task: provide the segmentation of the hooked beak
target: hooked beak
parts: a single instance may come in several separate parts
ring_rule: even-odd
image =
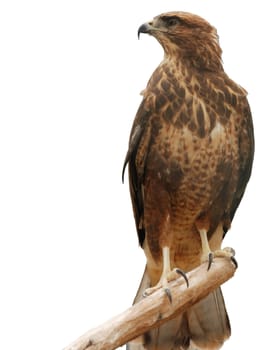
[[[154,31],[154,27],[149,23],[145,23],[141,25],[138,30],[138,38],[139,40],[140,36],[141,33],[150,34],[153,29]]]

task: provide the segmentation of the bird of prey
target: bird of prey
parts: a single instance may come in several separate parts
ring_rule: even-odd
[[[164,58],[152,75],[142,94],[143,98],[136,115],[131,132],[128,151],[125,160],[123,171],[128,163],[130,191],[139,242],[145,253],[147,260],[146,269],[135,302],[158,288],[164,288],[169,299],[168,282],[175,278],[176,272],[186,273],[207,260],[210,265],[214,256],[225,256],[232,257],[232,252],[221,248],[223,237],[229,229],[235,213],[242,198],[251,173],[254,150],[254,139],[251,113],[245,90],[229,78],[223,68],[217,30],[205,20],[197,15],[183,12],[170,12],[159,15],[151,21],[140,26],[138,33],[146,33],[157,39],[164,51]],[[230,334],[230,326],[221,290],[217,289],[178,317],[145,334],[127,345],[129,350],[219,349]]]

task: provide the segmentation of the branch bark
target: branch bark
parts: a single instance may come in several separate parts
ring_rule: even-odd
[[[169,283],[169,287],[172,295],[172,305],[163,290],[159,290],[145,298],[122,313],[118,315],[96,328],[90,330],[64,349],[62,350],[113,350],[151,329],[157,327],[181,313],[207,295],[233,276],[235,271],[235,266],[229,259],[221,258],[215,258],[209,271],[207,271],[207,262],[186,274],[189,280],[189,287],[186,286],[185,280],[181,277],[176,280]]]

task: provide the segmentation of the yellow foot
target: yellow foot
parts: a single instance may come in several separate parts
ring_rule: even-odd
[[[227,247],[222,249],[216,250],[213,252],[210,251],[203,255],[201,259],[202,262],[208,261],[208,266],[207,270],[209,270],[215,257],[222,257],[230,259],[232,261],[236,268],[238,267],[238,264],[234,256],[235,256],[235,251],[234,249],[230,247]]]
[[[188,288],[189,284],[189,282],[187,277],[185,273],[181,270],[177,268],[174,269],[164,274],[163,273],[158,283],[154,286],[145,290],[143,294],[145,297],[150,295],[162,287],[170,302],[171,304],[172,302],[172,297],[168,284],[170,281],[175,280],[178,278],[178,275],[181,275],[185,280]]]
[[[208,261],[208,266],[207,270],[209,270],[215,257],[223,257],[231,259],[231,260],[237,269],[238,265],[238,264],[235,258],[234,259],[235,254],[235,250],[233,248],[227,247],[223,249],[216,250],[212,252],[209,246],[209,244],[207,236],[207,232],[204,228],[199,230],[201,240],[202,250],[201,263]]]
[[[177,268],[171,270],[170,257],[170,251],[169,247],[163,247],[162,249],[163,267],[161,276],[158,283],[154,286],[145,290],[143,294],[144,296],[148,296],[155,292],[157,290],[161,288],[163,288],[165,293],[169,300],[171,304],[172,300],[172,296],[169,287],[168,289],[168,284],[169,282],[178,278],[178,275],[181,275],[185,280],[188,288],[189,284],[188,279],[185,273],[181,270]]]

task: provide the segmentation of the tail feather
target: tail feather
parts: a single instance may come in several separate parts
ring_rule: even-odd
[[[189,331],[192,342],[197,345],[197,349],[204,349],[215,350],[220,348],[226,339],[230,336],[231,332],[229,320],[222,293],[220,287],[196,304],[191,307],[187,312],[187,316],[189,327]]]
[[[169,321],[158,328],[150,331],[139,337],[127,344],[127,350],[212,350],[216,350],[220,348],[225,340],[230,336],[230,325],[224,302],[223,296],[220,288],[219,288],[194,305],[184,313]],[[135,304],[142,299],[142,295],[145,289],[150,287],[150,281],[146,268],[143,277],[134,301]]]

